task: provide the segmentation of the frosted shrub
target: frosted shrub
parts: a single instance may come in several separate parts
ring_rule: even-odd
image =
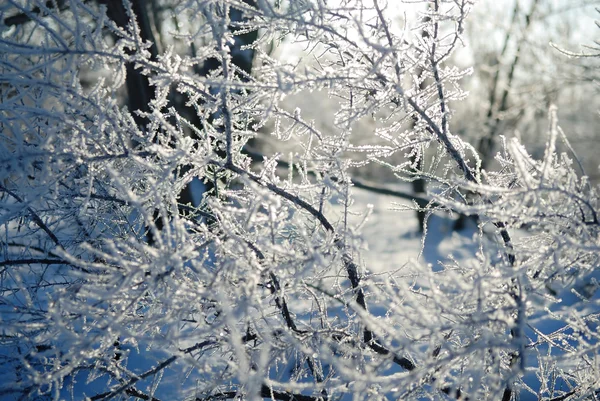
[[[461,41],[462,26],[474,2],[437,0],[408,4],[420,12],[398,24],[389,17],[392,2],[359,0],[321,1],[222,0],[208,1],[8,1],[0,5],[0,289],[0,394],[3,399],[169,399],[202,400],[231,399],[323,400],[330,399],[592,399],[598,393],[598,229],[596,189],[573,166],[574,155],[557,154],[555,143],[563,138],[553,109],[544,160],[535,160],[517,143],[507,140],[496,171],[481,171],[476,149],[452,133],[452,103],[464,99],[459,80],[468,73],[446,63]],[[479,249],[470,259],[447,264],[435,272],[414,260],[400,270],[371,273],[362,255],[364,237],[349,217],[354,188],[350,170],[371,163],[383,164],[402,180],[426,179],[431,189],[430,209],[448,209],[475,216],[479,223]],[[339,108],[325,111],[332,129],[320,130],[297,109],[287,109],[282,99],[306,90],[338,98]],[[289,154],[255,154],[246,145],[260,130],[291,146]],[[302,46],[308,62],[301,65],[272,57],[266,48],[281,41]],[[378,118],[374,145],[353,145],[353,129],[362,118]],[[201,203],[183,202],[181,194],[195,185]],[[254,53],[251,74],[239,66],[245,51]],[[248,45],[239,45],[242,35],[259,32]],[[201,195],[198,178],[207,186]]]

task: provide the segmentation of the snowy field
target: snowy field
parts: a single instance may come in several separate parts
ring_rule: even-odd
[[[414,206],[409,202],[394,196],[378,194],[364,189],[353,188],[352,193],[354,201],[350,209],[350,223],[361,224],[367,214],[369,215],[361,226],[359,238],[364,242],[361,258],[366,270],[375,273],[392,272],[402,268],[409,262],[415,262],[436,270],[440,269],[442,264],[453,260],[457,261],[474,257],[478,245],[477,230],[474,223],[468,222],[466,228],[457,232],[453,228],[456,217],[444,212],[431,213],[427,220],[427,230],[424,241],[419,229],[416,213],[408,209]],[[391,188],[407,193],[411,191],[408,185],[399,185]],[[333,207],[336,212],[341,213],[341,207]]]

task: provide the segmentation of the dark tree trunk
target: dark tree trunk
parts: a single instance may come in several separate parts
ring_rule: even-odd
[[[256,41],[258,37],[258,31],[253,31],[242,34],[234,35],[235,41],[230,47],[231,61],[239,71],[235,71],[237,76],[241,81],[246,81],[251,74],[255,53],[253,49],[243,49],[244,46],[250,45]],[[180,202],[183,204],[189,204],[196,207],[199,206],[193,199],[208,196],[215,192],[215,187],[216,183],[213,177],[201,177],[203,182],[204,188],[203,193],[194,195],[194,189],[193,185],[189,185],[184,189],[180,195]],[[194,71],[201,76],[206,76],[221,67],[221,61],[215,58],[211,58],[206,60],[204,64]],[[235,32],[237,24],[246,21],[248,17],[240,10],[233,7],[230,10],[230,16],[231,24],[229,27],[230,31]],[[202,129],[202,123],[193,110],[190,110],[192,116],[191,121],[197,128]],[[242,0],[250,6],[256,7],[255,0]],[[192,55],[195,55],[196,49],[192,44],[191,49]],[[208,119],[208,123],[212,122],[213,116]],[[193,132],[191,135],[196,136]]]
[[[128,107],[139,128],[144,131],[148,121],[143,117],[138,115],[135,111],[149,112],[149,103],[155,96],[155,89],[150,85],[148,77],[144,75],[131,64],[127,64],[126,69],[127,75],[126,84],[128,100]],[[257,39],[258,32],[249,32],[235,36],[235,42],[230,48],[232,62],[243,73],[239,73],[239,78],[243,80],[251,74],[254,57],[254,51],[250,49],[242,49],[243,46],[251,44]],[[139,26],[141,39],[152,44],[150,48],[151,60],[157,60],[158,56],[157,38],[154,37],[150,21],[154,21],[156,26],[160,21],[160,16],[154,15],[150,18],[147,1],[142,0],[131,0],[132,11],[135,15]],[[199,206],[197,199],[211,193],[214,186],[212,177],[200,177],[204,183],[204,191],[198,190],[203,186],[195,185],[187,185],[179,195],[178,202],[183,206],[190,205],[195,207]],[[100,0],[100,4],[106,4],[108,17],[114,21],[119,27],[125,28],[129,22],[129,17],[122,0]],[[184,101],[176,101],[172,98],[171,103],[179,112],[187,112],[191,116],[190,120],[197,128],[202,129],[202,124],[195,111],[186,107]],[[219,68],[221,64],[218,59],[209,59],[195,70],[198,75],[205,76],[214,70]],[[229,29],[234,30],[237,23],[242,22],[247,18],[240,10],[231,7],[230,12],[231,25]],[[156,212],[154,217],[156,227],[161,231],[165,216],[161,216]],[[151,231],[147,229],[149,244],[154,242]],[[244,0],[245,3],[251,6],[255,6],[254,0]],[[189,209],[182,207],[180,213],[189,213]],[[186,172],[185,166],[179,173],[181,174]],[[196,53],[192,44],[192,53]]]
[[[148,77],[142,74],[140,70],[135,68],[132,63],[128,63],[126,67],[127,76],[126,81],[128,100],[128,107],[139,128],[143,131],[147,121],[133,111],[139,110],[145,112],[150,111],[149,107],[150,101],[155,97],[155,90],[150,86]],[[141,40],[153,43],[150,48],[151,58],[153,61],[157,60],[158,52],[155,39],[152,32],[144,0],[131,0],[132,10],[136,17],[139,25]],[[125,28],[129,22],[129,17],[122,0],[100,0],[99,3],[107,5],[107,15],[112,20],[121,28]]]

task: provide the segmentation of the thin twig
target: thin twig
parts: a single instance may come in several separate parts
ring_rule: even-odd
[[[25,205],[26,208],[35,224],[44,231],[57,246],[62,246],[58,238],[42,220],[39,216],[35,211],[35,210],[28,205]],[[20,198],[17,194],[0,184],[0,191],[3,191],[7,193],[20,203],[25,204],[24,200]]]

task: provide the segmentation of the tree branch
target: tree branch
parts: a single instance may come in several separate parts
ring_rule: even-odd
[[[172,355],[161,363],[138,376],[133,377],[126,383],[120,386],[114,390],[96,395],[90,398],[91,401],[104,400],[109,400],[128,390],[137,382],[151,376],[156,374],[170,365],[178,359],[179,355]],[[215,341],[207,340],[190,347],[181,351],[184,353],[189,353],[215,343]]]
[[[30,10],[23,10],[22,12],[6,18],[3,20],[4,25],[10,27],[24,24],[32,20],[44,11],[41,7],[37,6]],[[55,1],[53,0],[49,0],[44,3],[43,8],[48,9],[54,9],[55,5],[58,5],[58,10],[63,11],[69,8],[69,4],[62,0]],[[16,2],[12,4],[19,8]],[[89,0],[83,0],[85,2]]]
[[[44,231],[57,246],[62,246],[60,242],[56,236],[42,220],[39,216],[35,211],[35,210],[28,205],[25,205],[26,208],[35,224]],[[19,196],[12,191],[8,189],[1,184],[0,185],[0,191],[3,191],[7,193],[20,203],[26,204]]]

